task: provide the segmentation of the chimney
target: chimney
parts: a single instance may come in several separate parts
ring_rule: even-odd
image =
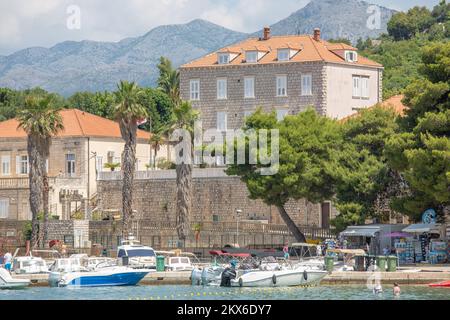
[[[314,40],[316,41],[320,41],[321,39],[321,30],[319,28],[315,28],[314,31]]]
[[[271,31],[270,27],[265,27],[264,29],[264,33],[263,40],[269,40],[271,36]]]

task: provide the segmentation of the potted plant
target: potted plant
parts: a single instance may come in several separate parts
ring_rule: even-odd
[[[201,223],[197,223],[194,225],[194,229],[195,237],[196,241],[198,241],[200,237],[200,234],[202,229],[202,225]]]
[[[104,168],[109,169],[113,172],[115,171],[115,169],[120,167],[120,163],[106,163],[104,166]]]

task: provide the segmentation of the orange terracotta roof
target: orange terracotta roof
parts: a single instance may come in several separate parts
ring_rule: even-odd
[[[249,47],[244,47],[243,46],[242,51],[252,51],[265,52],[269,52],[270,50],[271,49],[265,46],[247,46]]]
[[[231,53],[240,54],[241,52],[242,51],[238,48],[233,48],[228,47],[224,48],[218,51],[218,53]]]
[[[332,43],[325,41],[323,41],[328,50],[332,51],[335,50],[346,50],[357,51],[358,49],[351,46],[347,44],[343,43]]]
[[[283,44],[277,48],[275,49],[286,49],[297,50],[301,50],[301,47],[297,45],[299,44],[285,43],[287,44]]]
[[[302,50],[288,62],[282,63],[299,62],[310,62],[321,61],[333,63],[340,63],[352,65],[358,65],[369,66],[378,68],[382,68],[382,65],[359,55],[358,62],[349,64],[340,56],[332,51],[335,50],[357,50],[345,44],[333,44],[323,40],[318,41],[314,40],[313,36],[307,35],[293,35],[291,36],[273,36],[267,40],[261,40],[258,38],[250,38],[238,43],[207,55],[203,57],[185,64],[180,68],[211,67],[224,67],[232,65],[240,65],[245,64],[245,55],[241,54],[227,65],[219,65],[217,62],[217,53],[220,52],[238,51],[240,53],[244,53],[245,49],[251,47],[259,47],[263,46],[271,49],[265,56],[258,61],[258,64],[264,64],[281,63],[277,61],[277,49],[287,47],[298,48]]]
[[[404,99],[404,95],[398,95],[390,98],[382,103],[381,106],[387,108],[393,108],[396,113],[402,116],[404,116],[409,108],[405,105],[403,104],[402,100]]]
[[[120,127],[116,122],[76,109],[65,109],[60,112],[63,120],[64,130],[59,133],[56,137],[94,137],[121,138]],[[26,134],[24,130],[17,127],[20,125],[16,119],[11,119],[0,123],[0,138],[25,138]],[[149,140],[150,134],[142,130],[138,130],[137,138]]]
[[[390,98],[381,103],[376,105],[369,108],[374,108],[379,106],[386,109],[393,109],[395,113],[401,116],[404,116],[408,107],[403,104],[402,101],[404,99],[404,95],[398,95]],[[340,120],[340,122],[345,122],[351,119],[358,117],[361,113],[357,112],[345,118]]]

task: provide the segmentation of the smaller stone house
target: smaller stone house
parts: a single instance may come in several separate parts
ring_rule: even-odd
[[[64,128],[52,141],[50,149],[50,156],[47,164],[50,183],[50,190],[49,199],[51,214],[57,216],[63,220],[69,220],[76,213],[84,218],[89,218],[89,208],[95,205],[95,200],[97,192],[97,177],[101,172],[111,170],[105,168],[105,164],[110,163],[120,164],[124,143],[121,136],[119,126],[116,122],[75,109],[61,110]],[[29,194],[27,142],[26,134],[23,130],[18,128],[18,120],[12,119],[0,123],[0,219],[21,220],[30,220]],[[137,157],[137,170],[142,171],[146,170],[152,156],[149,142],[150,134],[139,129],[138,134]],[[161,150],[161,154],[167,153]]]

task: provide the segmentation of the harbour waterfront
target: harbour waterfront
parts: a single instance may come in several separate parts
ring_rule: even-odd
[[[195,287],[185,285],[177,286],[147,286],[104,288],[61,288],[33,287],[23,290],[6,290],[0,291],[0,300],[146,300],[150,301],[167,300],[259,300],[348,300],[450,300],[450,288],[431,288],[424,286],[402,286],[402,295],[398,298],[394,298],[392,292],[392,286],[388,285],[384,286],[384,293],[376,295],[365,286],[324,286],[305,288],[259,288],[255,289],[245,288]]]

